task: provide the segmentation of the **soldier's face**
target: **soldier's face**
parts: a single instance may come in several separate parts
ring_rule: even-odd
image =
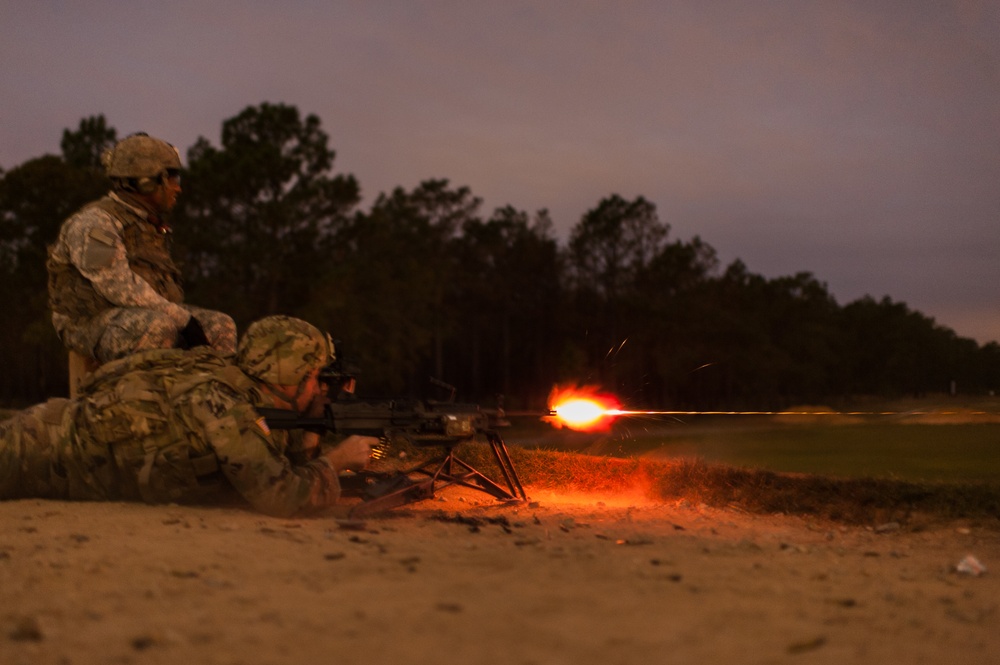
[[[175,207],[178,195],[182,192],[179,175],[170,175],[162,178],[159,187],[156,188],[151,196],[154,204],[159,211],[165,213],[169,212]]]
[[[301,392],[295,400],[294,405],[296,410],[300,412],[305,412],[311,404],[314,398],[322,393],[322,388],[318,378],[319,370],[317,369],[306,378]]]
[[[318,381],[319,369],[317,368],[299,384],[291,385],[265,384],[269,392],[281,402],[281,408],[292,408],[300,413],[305,413],[314,400],[322,391],[322,384]]]

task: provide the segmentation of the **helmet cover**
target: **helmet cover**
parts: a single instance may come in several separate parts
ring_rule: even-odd
[[[143,133],[138,133],[125,138],[103,153],[101,159],[109,177],[116,178],[151,178],[159,176],[168,169],[181,170],[181,164],[179,152],[176,147],[164,141],[149,136]]]
[[[302,320],[286,316],[270,316],[252,323],[241,338],[237,351],[237,364],[248,375],[266,383],[274,385],[297,385],[313,371],[324,367],[332,359],[332,350],[329,337],[314,326]]]

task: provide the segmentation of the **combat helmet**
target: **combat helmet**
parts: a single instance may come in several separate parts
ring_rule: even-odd
[[[237,348],[237,365],[248,375],[266,383],[274,385],[297,385],[314,370],[323,367],[333,359],[333,348],[329,337],[310,324],[302,320],[286,316],[270,316],[252,323],[246,330]]]
[[[176,147],[162,140],[154,138],[143,132],[130,135],[102,153],[101,160],[109,177],[114,179],[127,178],[137,179],[146,178],[157,178],[170,171],[179,171],[181,167],[180,155]]]

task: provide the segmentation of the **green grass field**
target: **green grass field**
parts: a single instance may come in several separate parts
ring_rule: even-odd
[[[764,416],[698,416],[679,419],[640,417],[618,419],[612,431],[601,435],[551,429],[548,425],[517,421],[505,436],[511,444],[552,450],[575,451],[620,458],[691,459],[746,468],[852,478],[871,477],[934,482],[973,481],[1000,482],[1000,423],[998,418],[978,415],[981,411],[1000,414],[1000,402],[959,404],[934,402],[867,405],[868,410],[891,410],[902,415],[890,416],[788,418]]]
[[[687,433],[671,431],[657,435],[651,434],[619,440],[618,446],[623,453],[649,455],[659,458],[694,457],[712,462],[784,472],[793,472],[850,477],[893,477],[902,479],[939,481],[974,480],[1000,481],[1000,424],[915,425],[874,424],[834,426],[729,427]]]
[[[838,411],[889,411],[891,415],[842,417],[838,415],[796,416],[698,416],[675,419],[640,417],[619,419],[611,432],[601,434],[572,432],[527,419],[517,419],[504,435],[523,481],[547,487],[625,495],[639,487],[647,497],[665,501],[680,500],[759,513],[788,513],[870,525],[895,522],[920,524],[916,516],[951,519],[966,518],[995,526],[1000,515],[1000,399],[963,403],[921,401],[840,407]]]

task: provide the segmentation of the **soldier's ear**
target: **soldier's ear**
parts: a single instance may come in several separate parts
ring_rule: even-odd
[[[156,190],[158,183],[156,179],[148,177],[143,177],[136,180],[136,189],[142,194],[151,194]]]

